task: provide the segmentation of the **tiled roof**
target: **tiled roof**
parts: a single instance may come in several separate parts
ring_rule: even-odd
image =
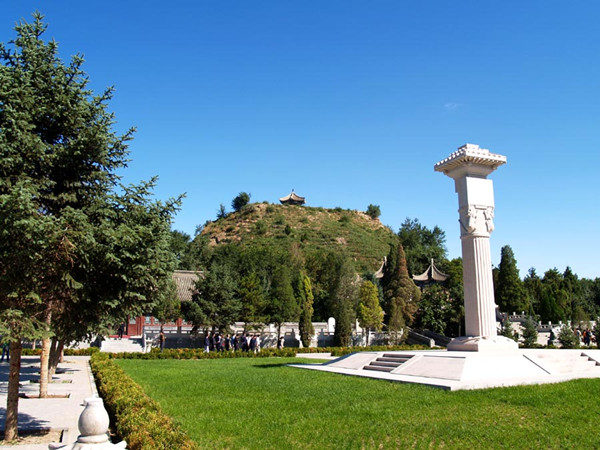
[[[441,282],[445,281],[449,276],[438,270],[434,263],[433,258],[430,265],[425,272],[419,275],[413,275],[413,280],[423,282],[431,282],[435,281],[437,282]]]
[[[305,203],[305,197],[301,197],[297,195],[293,190],[289,195],[286,196],[279,199],[281,203],[291,202],[294,203]]]
[[[183,270],[176,270],[173,274],[173,279],[176,285],[177,295],[180,301],[192,301],[192,296],[196,289],[196,283],[200,276],[202,276],[202,272],[191,271]]]

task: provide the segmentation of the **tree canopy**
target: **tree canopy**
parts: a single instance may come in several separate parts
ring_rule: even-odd
[[[133,135],[133,128],[119,136],[113,129],[115,118],[108,110],[112,87],[97,95],[88,86],[88,75],[82,70],[83,58],[76,54],[67,65],[59,58],[57,42],[42,40],[46,29],[41,13],[35,13],[32,23],[19,23],[15,28],[17,37],[7,45],[0,44],[0,218],[3,225],[0,236],[0,319],[7,339],[12,341],[18,354],[21,338],[44,337],[39,394],[43,396],[47,385],[49,337],[53,335],[64,342],[71,342],[105,331],[109,326],[152,307],[158,300],[161,289],[166,287],[174,262],[169,246],[169,230],[172,216],[179,206],[179,200],[170,200],[164,203],[151,200],[155,179],[136,186],[120,186],[117,171],[127,165],[127,146]],[[9,438],[16,436],[17,378],[10,378],[6,427]]]

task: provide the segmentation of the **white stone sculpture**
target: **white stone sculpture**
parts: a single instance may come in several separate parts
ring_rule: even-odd
[[[474,144],[466,144],[434,166],[434,170],[441,172],[454,179],[459,202],[459,220],[461,231],[465,312],[465,329],[467,336],[454,339],[448,346],[448,350],[479,351],[483,350],[518,349],[518,344],[513,340],[497,335],[495,313],[495,305],[492,276],[492,267],[489,240],[490,234],[494,229],[494,208],[493,183],[486,177],[499,166],[506,163],[506,156],[491,153]]]
[[[123,441],[117,444],[112,444],[109,440],[108,434],[109,420],[108,414],[104,407],[102,399],[94,397],[83,400],[85,407],[78,420],[78,426],[80,435],[75,443],[69,445],[51,444],[48,446],[49,450],[103,450],[126,449],[127,442]]]

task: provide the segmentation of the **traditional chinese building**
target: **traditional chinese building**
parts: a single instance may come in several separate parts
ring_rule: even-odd
[[[305,204],[305,197],[301,197],[296,194],[295,193],[293,189],[292,192],[288,195],[279,199],[282,204],[295,205],[301,205]]]
[[[198,277],[202,275],[201,272],[182,270],[176,270],[173,274],[173,280],[175,283],[178,300],[182,302],[191,301],[193,295],[196,290],[196,284]],[[150,313],[130,319],[127,325],[126,335],[139,336],[144,332],[157,333],[160,329],[161,323],[154,317]],[[189,331],[192,329],[192,325],[188,324],[184,319],[178,318],[175,322],[171,323],[161,324],[165,327],[174,332]]]
[[[433,259],[431,259],[431,264],[426,270],[426,271],[419,275],[413,275],[413,279],[415,283],[422,289],[425,287],[435,283],[440,283],[448,279],[448,275],[445,274],[438,269],[435,265]]]

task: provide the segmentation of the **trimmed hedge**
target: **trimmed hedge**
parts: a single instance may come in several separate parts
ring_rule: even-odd
[[[101,351],[96,347],[88,347],[90,348],[76,349],[67,349],[69,348],[64,349],[64,356],[90,356]],[[28,348],[22,348],[22,355],[27,356],[37,356],[41,355],[41,348],[32,349]]]
[[[281,350],[268,348],[255,353],[249,351],[245,352],[240,350],[234,352],[230,351],[204,353],[203,349],[194,349],[186,348],[184,349],[165,349],[162,351],[155,349],[148,353],[109,353],[109,358],[116,359],[141,359],[145,360],[164,359],[213,359],[236,358],[253,358],[276,357],[296,357],[297,349],[290,348]]]
[[[394,351],[403,351],[426,350],[431,350],[430,347],[419,345],[391,345],[387,346],[352,347],[333,347],[301,348],[295,349],[297,354],[308,353],[331,353],[332,356],[343,356],[351,353],[371,351],[371,352]]]
[[[371,351],[397,351],[420,350],[429,350],[429,347],[414,345],[415,346],[401,345],[397,346],[346,347],[293,348],[285,348],[281,349],[267,348],[262,349],[257,354],[249,351],[233,351],[213,352],[205,353],[203,349],[198,348],[168,349],[161,350],[154,348],[148,353],[134,353],[130,352],[122,353],[109,353],[109,358],[118,359],[141,359],[145,360],[164,359],[213,359],[236,358],[290,357],[294,357],[300,354],[306,354],[331,353],[332,356],[343,356],[354,352]]]
[[[95,353],[90,360],[92,369],[100,395],[104,400],[107,410],[114,420],[117,434],[126,441],[130,450],[178,449],[185,450],[190,450],[199,448],[173,421],[169,416],[163,413],[158,403],[146,395],[141,387],[136,383],[119,367],[111,360],[107,354]]]

